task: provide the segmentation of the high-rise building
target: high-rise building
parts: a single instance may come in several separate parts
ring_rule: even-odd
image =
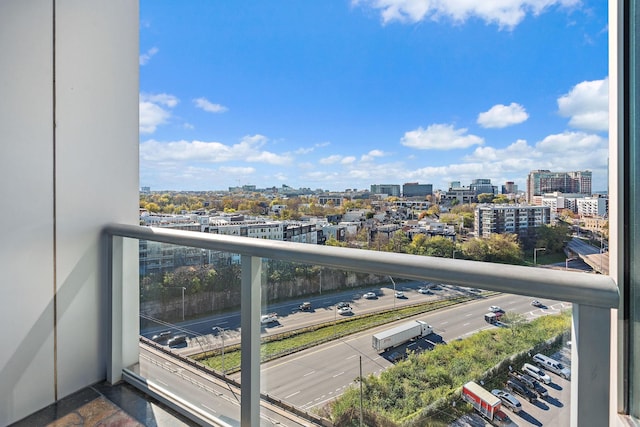
[[[518,186],[512,181],[506,181],[502,188],[502,194],[513,194],[517,193],[518,189]]]
[[[574,193],[590,195],[592,183],[592,171],[552,172],[548,170],[535,170],[530,172],[527,178],[527,200],[530,204],[534,196],[539,196],[545,193],[559,192],[566,193]]]
[[[420,184],[416,182],[414,183],[404,183],[402,189],[402,193],[403,197],[425,197],[432,194],[433,190],[432,188],[432,184]]]

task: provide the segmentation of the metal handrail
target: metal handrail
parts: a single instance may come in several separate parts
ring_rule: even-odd
[[[279,241],[160,228],[121,224],[108,224],[103,231],[110,235],[147,240],[258,257],[318,265],[354,271],[420,280],[448,283],[514,294],[559,300],[601,308],[618,308],[619,294],[615,281],[609,276],[530,267],[386,252]]]

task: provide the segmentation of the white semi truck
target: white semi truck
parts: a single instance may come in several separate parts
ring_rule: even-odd
[[[433,331],[432,327],[425,322],[418,320],[412,321],[373,335],[372,340],[372,345],[375,350],[379,352],[385,351],[391,348],[406,342],[410,340],[423,337],[432,333]]]

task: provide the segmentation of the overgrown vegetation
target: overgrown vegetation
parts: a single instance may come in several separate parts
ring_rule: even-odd
[[[363,378],[363,398],[365,413],[379,421],[375,425],[397,426],[404,425],[418,426],[443,425],[447,422],[437,409],[437,402],[449,402],[456,397],[456,393],[466,381],[484,378],[487,371],[497,366],[507,366],[511,357],[519,353],[528,351],[553,338],[568,332],[571,319],[570,312],[555,316],[545,316],[528,323],[519,325],[517,329],[498,328],[482,331],[462,340],[437,346],[434,350],[418,354],[412,354],[404,361],[376,376],[372,375]],[[360,406],[360,386],[349,389],[332,403],[327,414],[337,426],[358,426],[360,412],[352,410]],[[497,371],[489,377],[487,387],[491,387],[491,377],[497,386],[497,379],[504,381]]]

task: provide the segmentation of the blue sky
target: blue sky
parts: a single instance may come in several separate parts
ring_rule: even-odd
[[[182,2],[164,0],[140,0],[140,185],[156,190],[225,190],[231,186],[254,184],[260,188],[285,185],[341,191],[349,188],[369,189],[371,184],[399,184],[417,182],[445,190],[452,180],[468,186],[474,178],[490,178],[495,186],[512,180],[524,191],[527,172],[538,168],[556,171],[592,170],[594,191],[606,190],[608,147],[607,119],[608,87],[608,57],[607,2],[591,0],[296,0],[251,1],[193,0]]]

